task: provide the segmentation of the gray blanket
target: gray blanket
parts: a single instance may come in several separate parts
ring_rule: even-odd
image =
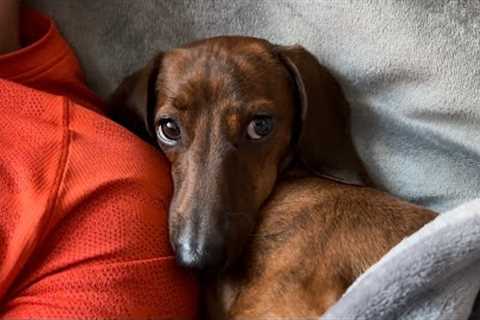
[[[440,216],[412,236],[403,241],[386,255],[382,260],[371,268],[354,283],[343,297],[322,319],[327,320],[350,319],[442,319],[449,320],[469,318],[475,298],[480,286],[480,200],[475,200]],[[479,318],[479,314],[470,318]]]
[[[54,15],[64,33],[77,50],[87,74],[90,85],[101,95],[108,95],[123,76],[142,65],[158,50],[171,48],[194,39],[221,34],[242,34],[258,36],[283,44],[299,43],[312,51],[338,78],[352,107],[352,130],[355,144],[373,180],[378,187],[407,200],[444,212],[480,196],[480,2],[476,0],[377,0],[354,1],[350,0],[190,0],[107,0],[97,1],[33,0],[35,5]],[[397,247],[358,281],[325,318],[334,319],[467,319],[480,286],[480,275],[475,274],[480,266],[479,204],[474,202],[443,215]]]

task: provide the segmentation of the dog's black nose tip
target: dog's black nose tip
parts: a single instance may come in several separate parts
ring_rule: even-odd
[[[223,246],[216,244],[200,245],[196,242],[192,241],[182,241],[175,246],[177,263],[181,266],[201,270],[212,270],[221,267],[225,260],[225,254]]]

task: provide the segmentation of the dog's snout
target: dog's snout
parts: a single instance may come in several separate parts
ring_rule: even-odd
[[[226,252],[223,239],[200,239],[188,233],[187,235],[181,236],[176,243],[175,247],[177,263],[185,267],[202,270],[220,267],[224,262],[226,258]]]

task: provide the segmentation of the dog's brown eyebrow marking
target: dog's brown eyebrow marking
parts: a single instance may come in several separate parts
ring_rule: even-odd
[[[269,110],[273,110],[275,109],[274,102],[269,99],[264,98],[260,98],[255,100],[249,104],[250,109],[256,110],[258,111],[267,109]]]
[[[274,112],[276,108],[273,102],[267,99],[259,99],[243,104],[239,104],[235,103],[226,105],[225,111],[228,117],[232,116],[247,115],[253,115],[257,113],[259,114],[268,115]]]
[[[185,103],[180,103],[177,98],[176,100],[175,98],[173,99],[171,99],[171,103],[172,107],[180,111],[187,111],[189,109],[189,105]]]
[[[268,114],[274,112],[276,108],[274,102],[268,99],[264,98],[260,98],[253,101],[251,101],[245,104],[231,106],[229,111],[232,113],[244,114],[247,112],[251,114],[252,113],[264,113]]]
[[[177,94],[177,96],[174,92],[176,91],[169,89],[166,85],[164,88],[166,89],[167,93],[165,96],[165,100],[167,104],[172,106],[175,109],[179,111],[184,111],[188,110],[191,104],[191,101],[183,94]]]
[[[232,113],[228,115],[227,114],[226,120],[227,128],[233,132],[229,134],[232,134],[235,129],[240,127],[241,123],[241,118],[239,114],[237,113]]]

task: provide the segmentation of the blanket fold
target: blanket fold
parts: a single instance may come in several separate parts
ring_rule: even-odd
[[[403,241],[393,249],[379,262],[371,268],[354,283],[342,298],[322,319],[326,320],[347,319],[468,319],[476,296],[480,287],[480,278],[478,274],[480,270],[480,199],[468,203],[441,215],[416,233]]]

